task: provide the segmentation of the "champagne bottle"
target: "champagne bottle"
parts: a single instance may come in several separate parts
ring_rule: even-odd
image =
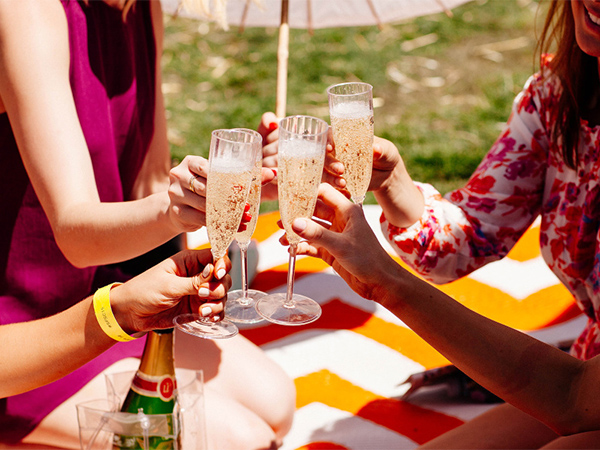
[[[173,329],[151,331],[148,335],[139,367],[135,375],[128,393],[121,408],[121,412],[126,412],[134,414],[142,413],[147,415],[158,414],[172,414],[174,410],[177,392],[173,351]],[[113,440],[113,450],[123,450],[144,449],[144,436],[124,436],[115,434]],[[173,450],[180,448],[177,435],[173,438],[152,436],[147,440],[148,449]],[[169,424],[169,434],[174,435],[174,430],[180,430],[171,420]]]

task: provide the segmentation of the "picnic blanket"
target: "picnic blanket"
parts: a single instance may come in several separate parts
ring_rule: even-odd
[[[412,375],[448,365],[448,361],[386,309],[355,294],[329,266],[316,258],[301,257],[297,260],[295,291],[319,301],[324,311],[320,319],[306,326],[281,326],[265,322],[249,326],[241,326],[241,333],[258,345],[294,379],[297,390],[297,409],[293,426],[281,450],[352,449],[412,449],[482,413],[494,404],[469,398],[456,392],[456,385],[446,384],[424,388],[405,400],[401,399],[411,385],[405,382]],[[485,267],[460,280],[438,287],[458,301],[480,313],[509,326],[525,331],[544,341],[555,345],[573,340],[583,328],[585,320],[568,292],[544,263],[539,252],[539,223],[534,223],[506,258]],[[278,241],[283,232],[277,225],[279,212],[260,215],[253,238],[255,245],[252,288],[270,292],[285,292],[288,252]],[[402,264],[382,235],[379,225],[380,206],[367,204],[364,209],[367,219],[382,244],[398,263]],[[204,230],[188,234],[188,248],[206,246],[207,238]]]

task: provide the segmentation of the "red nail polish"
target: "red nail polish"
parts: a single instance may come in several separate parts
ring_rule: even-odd
[[[269,125],[269,130],[273,131],[277,129],[278,128],[278,124],[275,122],[271,122]]]

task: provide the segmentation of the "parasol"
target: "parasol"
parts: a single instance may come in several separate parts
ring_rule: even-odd
[[[279,27],[276,105],[276,115],[283,118],[286,114],[287,76],[289,49],[289,28],[313,30],[323,28],[362,26],[377,26],[381,28],[384,23],[394,23],[421,16],[442,12],[450,16],[452,9],[471,0],[161,0],[164,12],[174,15],[216,22],[226,29],[230,26],[236,26],[242,29],[246,27]]]

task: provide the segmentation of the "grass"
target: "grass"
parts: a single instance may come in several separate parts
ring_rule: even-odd
[[[395,143],[414,179],[432,183],[443,193],[462,185],[493,143],[510,113],[512,101],[537,66],[534,58],[536,23],[539,28],[538,2],[531,0],[475,0],[453,10],[452,19],[442,13],[386,26],[380,31],[376,27],[342,28],[315,30],[313,36],[304,30],[291,30],[287,106],[287,114],[309,114],[329,121],[325,89],[333,83],[354,80],[367,81],[375,87],[375,133]],[[207,156],[211,130],[218,128],[239,127],[256,128],[263,112],[275,110],[277,29],[248,28],[241,35],[237,30],[221,31],[214,25],[187,19],[169,17],[166,21],[165,48],[163,62],[164,83],[172,157],[177,162],[188,154]],[[424,38],[431,43],[420,46]],[[265,205],[266,210],[273,209],[274,205]],[[369,195],[367,203],[375,201]]]

